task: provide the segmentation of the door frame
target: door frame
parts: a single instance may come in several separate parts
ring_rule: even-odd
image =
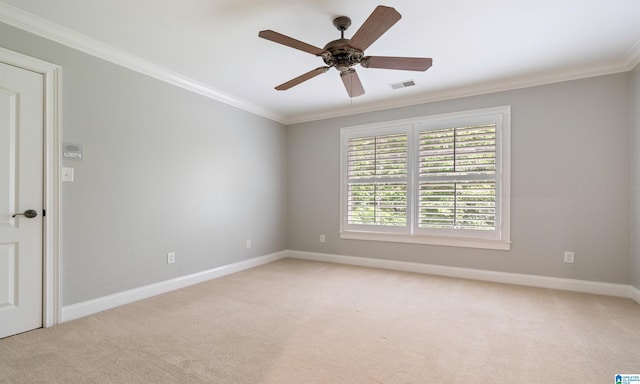
[[[47,214],[43,218],[43,268],[42,272],[43,288],[42,296],[43,314],[42,325],[46,328],[59,324],[61,320],[60,256],[60,164],[61,144],[60,140],[61,96],[60,90],[61,76],[61,67],[57,65],[0,47],[0,62],[42,74],[44,82],[44,137],[43,150],[44,154],[43,175],[43,208]]]

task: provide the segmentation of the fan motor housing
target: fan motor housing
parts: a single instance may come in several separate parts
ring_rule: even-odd
[[[329,53],[328,55],[324,55],[323,59],[326,64],[331,67],[334,67],[341,72],[345,72],[351,67],[361,62],[364,55],[363,51],[350,47],[348,44],[350,40],[343,38],[329,42],[323,49]]]

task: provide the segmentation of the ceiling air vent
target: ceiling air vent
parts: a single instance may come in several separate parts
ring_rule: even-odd
[[[407,87],[416,86],[415,81],[411,80],[410,81],[406,81],[397,83],[394,83],[390,84],[392,89],[399,89]]]

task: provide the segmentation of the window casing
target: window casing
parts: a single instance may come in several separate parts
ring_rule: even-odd
[[[343,128],[341,132],[341,217],[341,238],[461,246],[496,249],[509,249],[509,211],[510,107],[494,108],[390,122],[364,126]]]

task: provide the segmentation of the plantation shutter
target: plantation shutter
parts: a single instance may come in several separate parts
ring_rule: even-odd
[[[407,190],[407,163],[408,137],[406,133],[350,138],[347,144],[347,166],[346,170],[347,188],[347,224],[355,226],[373,226],[406,227],[408,203]]]
[[[496,124],[474,126],[456,127],[421,131],[419,137],[419,164],[418,225],[420,229],[451,229],[496,231]]]

